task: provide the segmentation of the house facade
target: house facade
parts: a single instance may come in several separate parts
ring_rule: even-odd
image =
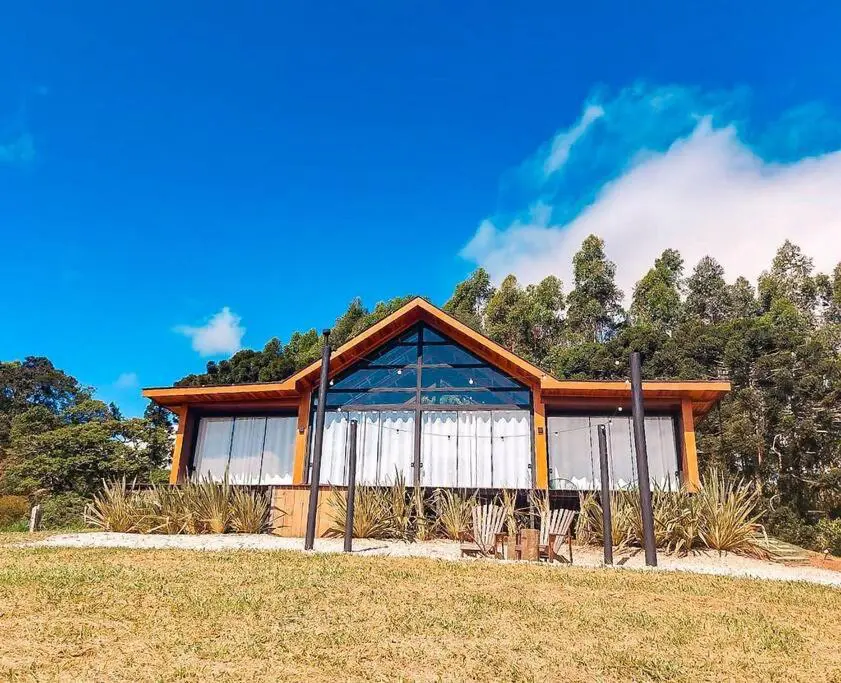
[[[477,489],[509,489],[588,490],[600,488],[597,425],[607,425],[611,482],[615,489],[636,482],[630,384],[622,381],[560,381],[421,299],[416,299],[331,353],[320,484],[339,487],[347,483],[347,445],[350,420],[357,420],[357,482],[386,486],[401,474],[411,486]],[[299,489],[308,484],[321,365],[320,360],[281,382],[222,386],[149,388],[142,394],[179,415],[171,475],[172,484],[197,476],[225,477],[233,483]],[[725,382],[655,382],[642,383],[646,413],[645,426],[651,480],[665,486],[699,485],[694,426],[731,387]]]

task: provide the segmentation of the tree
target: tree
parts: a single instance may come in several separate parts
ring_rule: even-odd
[[[480,268],[475,271],[464,281],[456,285],[453,295],[442,308],[447,312],[475,330],[483,332],[483,312],[488,302],[494,294],[494,289],[491,285],[488,273],[484,269]]]
[[[786,240],[776,253],[769,271],[764,272],[759,278],[759,292],[763,310],[769,310],[774,301],[784,299],[793,303],[802,314],[810,316],[814,314],[817,301],[818,287],[813,275],[814,261],[805,255],[799,247]]]
[[[687,315],[695,318],[708,325],[716,324],[722,321],[727,317],[730,304],[727,285],[724,278],[724,269],[712,256],[704,256],[695,267],[692,274],[686,281],[687,294],[685,309]]]
[[[635,285],[631,310],[631,315],[635,324],[657,326],[670,330],[678,323],[682,315],[681,291],[682,287],[683,259],[676,250],[666,249],[655,262],[654,267]]]
[[[567,300],[567,329],[573,340],[601,342],[607,340],[614,334],[623,315],[621,304],[623,294],[615,283],[615,264],[606,258],[604,250],[604,241],[594,235],[589,235],[584,241],[581,248],[573,257],[574,287]]]

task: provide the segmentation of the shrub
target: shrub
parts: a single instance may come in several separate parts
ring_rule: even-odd
[[[801,518],[793,508],[782,506],[769,512],[766,517],[766,526],[768,533],[781,540],[804,548],[821,551],[826,548],[819,548],[817,525]]]
[[[140,530],[143,525],[145,513],[142,502],[135,492],[127,487],[125,478],[119,481],[103,482],[103,488],[101,492],[94,495],[92,503],[85,512],[85,522],[106,531],[119,532],[135,532]]]
[[[261,533],[268,531],[269,521],[269,511],[270,507],[268,499],[265,493],[247,490],[240,488],[234,488],[230,503],[230,529],[237,533]]]
[[[818,547],[822,550],[828,550],[831,554],[841,557],[841,519],[836,519],[832,520],[826,519],[820,519],[817,525],[817,539]]]
[[[685,490],[674,492],[657,487],[651,492],[656,546],[668,552],[687,554],[697,547],[763,557],[766,553],[756,545],[755,538],[758,525],[760,493],[757,489],[742,482],[728,482],[713,470],[703,478],[700,491],[692,495]],[[638,490],[618,490],[611,493],[612,543],[617,547],[642,546],[644,542],[641,503]],[[603,536],[602,508],[594,494],[586,494],[582,497],[577,532],[579,540],[585,543],[601,543]]]
[[[390,489],[384,489],[366,485],[358,485],[355,491],[353,524],[352,533],[354,538],[365,538],[384,539],[400,537],[400,532],[398,526],[395,522],[392,497]],[[339,536],[344,535],[347,517],[347,494],[337,489],[332,489],[331,496],[334,525],[328,531],[329,535]]]
[[[10,528],[14,527],[16,531],[21,524],[26,522],[30,512],[30,507],[28,499],[24,496],[8,495],[0,496],[0,529]]]
[[[436,518],[436,527],[444,537],[453,540],[457,540],[470,532],[472,525],[472,509],[476,502],[476,495],[467,496],[450,489],[436,489],[434,496],[434,506]]]
[[[82,528],[85,523],[85,509],[91,501],[83,496],[70,492],[50,495],[41,502],[42,510],[42,529],[75,529]]]

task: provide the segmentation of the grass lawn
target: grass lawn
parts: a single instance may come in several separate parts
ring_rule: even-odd
[[[841,681],[841,591],[825,587],[678,574],[593,570],[484,562],[464,563],[380,557],[308,556],[295,553],[152,551],[0,547],[0,680],[264,681],[287,680],[454,680],[830,680]]]

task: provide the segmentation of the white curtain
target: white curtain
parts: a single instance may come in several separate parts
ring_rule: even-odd
[[[549,472],[550,488],[566,490],[586,490],[596,488],[598,465],[594,466],[592,458],[590,419],[585,416],[554,416],[547,419],[549,459]]]
[[[266,417],[239,417],[234,420],[232,441],[230,452],[228,479],[230,483],[250,485],[259,483],[263,444],[266,427]]]
[[[379,466],[376,480],[381,483],[393,482],[397,471],[402,474],[407,484],[412,485],[414,481],[414,443],[415,415],[414,411],[381,411],[380,416],[381,426]]]
[[[326,412],[323,439],[320,478],[320,485],[345,485],[345,479],[347,427],[348,423],[347,413],[335,412]],[[314,451],[315,430],[313,430],[313,441],[311,449],[311,455]]]
[[[531,444],[530,413],[521,409],[512,411],[492,411],[493,486],[499,488],[529,488],[531,484]]]
[[[457,476],[455,485],[461,488],[489,488],[493,486],[492,475],[491,411],[463,411],[458,413],[458,447]]]
[[[351,414],[349,418],[358,420],[357,441],[357,482],[371,485],[379,483],[377,473],[379,456],[380,434],[380,412],[360,412]]]
[[[646,442],[649,465],[649,473],[652,485],[658,485],[664,488],[675,490],[680,486],[677,461],[677,451],[673,420],[669,417],[659,416],[645,417]]]
[[[634,447],[632,423],[630,419],[626,417],[609,418],[608,428],[608,438],[609,470],[612,489],[626,488],[637,485],[638,479],[636,469],[636,461]],[[598,475],[599,469],[598,434],[594,431],[593,442],[593,455]],[[608,422],[608,418],[592,418],[590,423],[597,424]],[[600,476],[597,476],[596,486],[601,487]]]
[[[632,417],[554,416],[548,419],[549,441],[550,487],[555,488],[594,490],[600,488],[598,437],[598,424],[607,424],[609,469],[612,490],[637,486],[638,480]],[[669,416],[650,416],[645,418],[645,427],[651,485],[675,488],[679,486],[676,443],[673,418]]]
[[[443,486],[448,487],[456,487],[456,482],[458,439],[458,413],[449,411],[426,411],[422,413],[421,452],[421,485],[431,487]]]
[[[195,456],[194,477],[203,479],[209,476],[215,480],[222,480],[225,474],[231,449],[231,442],[234,418],[230,417],[202,417],[200,421]]]
[[[294,455],[294,448],[297,429],[297,417],[271,417],[267,419],[260,480],[260,484],[291,484]]]

